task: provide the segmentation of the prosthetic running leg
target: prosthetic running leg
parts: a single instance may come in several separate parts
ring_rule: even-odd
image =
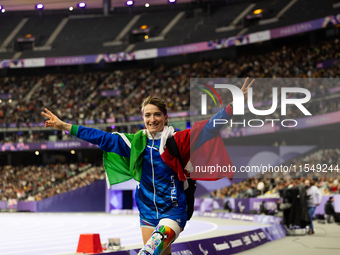
[[[138,255],[160,255],[178,236],[180,232],[180,228],[178,224],[174,221],[169,219],[162,219],[157,226],[150,238],[144,246],[139,252]]]

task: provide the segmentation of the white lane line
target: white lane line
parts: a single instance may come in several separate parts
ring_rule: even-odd
[[[199,235],[211,232],[217,229],[218,228],[218,224],[212,222],[208,222],[200,220],[194,220],[197,221],[203,222],[203,223],[212,225],[212,228],[204,231],[199,232],[199,233],[184,235],[182,235],[182,237],[190,237]],[[188,228],[191,226],[189,225],[191,224],[187,223]],[[181,238],[181,236],[179,236],[180,237],[176,240],[180,240]],[[187,227],[186,228],[187,230]]]

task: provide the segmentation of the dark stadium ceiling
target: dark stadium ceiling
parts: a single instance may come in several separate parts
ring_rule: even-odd
[[[61,10],[63,9],[67,9],[70,7],[76,8],[79,2],[85,2],[88,8],[102,8],[103,0],[87,0],[83,1],[79,0],[80,1],[74,0],[76,1],[68,0],[0,0],[0,5],[7,11],[33,10],[35,9],[35,5],[39,3],[44,4],[44,9],[52,10],[57,9]],[[135,0],[135,5],[144,5],[148,3],[151,5],[167,4],[169,2],[166,0]],[[126,0],[111,0],[111,6],[114,7],[125,6]],[[177,3],[195,2],[195,0],[177,0]]]

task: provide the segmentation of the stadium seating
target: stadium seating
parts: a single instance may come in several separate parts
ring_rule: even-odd
[[[0,201],[6,201],[11,198],[21,200],[36,201],[82,187],[91,184],[97,180],[101,180],[105,178],[103,167],[89,164],[54,164],[56,165],[37,166],[33,165],[23,166],[9,166],[11,165],[0,166],[0,173],[1,179],[0,184]]]
[[[150,37],[157,37],[161,32],[173,19],[181,11],[186,13],[180,19],[166,34],[164,40],[150,42],[144,41],[138,42],[130,50],[135,50],[166,47],[196,42],[226,38],[247,33],[251,33],[294,24],[327,16],[337,14],[337,9],[333,8],[333,4],[338,0],[327,1],[320,6],[319,1],[315,0],[309,1],[263,1],[243,1],[232,3],[219,2],[211,3],[208,7],[204,5],[189,9],[184,5],[178,5],[176,9],[161,10],[157,12],[144,10],[133,13],[113,13],[107,16],[97,14],[71,15],[71,13],[39,16],[35,13],[28,13],[25,18],[19,18],[21,15],[12,15],[0,18],[1,23],[4,24],[4,29],[0,36],[0,45],[5,41],[13,30],[26,18],[26,22],[6,47],[8,52],[0,51],[0,59],[12,58],[16,52],[13,50],[16,37],[31,34],[38,37],[37,46],[46,46],[47,39],[66,18],[65,25],[52,41],[51,50],[25,50],[20,53],[20,58],[28,58],[49,57],[115,53],[124,51],[130,46],[126,38],[132,30],[146,24],[151,28]],[[263,9],[262,23],[246,26],[244,21],[248,15],[252,15],[254,9]],[[140,16],[123,39],[119,40],[121,44],[102,46],[108,42],[112,42],[131,20]],[[217,30],[228,26],[227,30]]]
[[[208,77],[213,73],[215,77],[262,77],[266,78],[281,77],[317,77],[324,78],[340,76],[337,65],[322,70],[316,67],[318,62],[339,57],[339,40],[335,39],[309,46],[291,47],[286,47],[270,53],[257,55],[245,55],[233,60],[216,59],[208,61],[177,65],[165,70],[165,65],[152,69],[130,69],[112,72],[90,72],[82,74],[61,74],[36,77],[16,77],[0,79],[2,84],[0,93],[13,93],[13,100],[19,100],[12,103],[4,101],[1,105],[0,123],[19,123],[40,122],[44,121],[40,115],[41,110],[46,107],[55,112],[62,119],[66,121],[81,120],[79,121],[112,118],[124,118],[128,116],[140,115],[140,104],[143,98],[149,95],[163,96],[167,101],[171,112],[188,111],[189,107],[190,96],[189,91],[190,78],[199,77]],[[317,101],[311,101],[307,108],[315,115],[340,110],[337,98],[331,100],[327,99],[322,105]],[[271,91],[257,84],[254,102],[265,102],[270,100]],[[313,93],[318,93],[316,97],[324,97],[328,92],[329,87],[320,88],[310,85],[309,90]],[[100,92],[104,90],[121,90],[120,96],[112,98],[103,98]],[[298,111],[288,113],[288,117],[295,118],[302,117],[302,113]],[[224,102],[230,102],[232,98],[222,98]],[[25,101],[23,97],[29,93],[30,97]],[[31,90],[40,81],[40,85]],[[280,65],[283,60],[286,66]],[[335,83],[328,86],[337,86]],[[326,94],[321,93],[323,89]]]

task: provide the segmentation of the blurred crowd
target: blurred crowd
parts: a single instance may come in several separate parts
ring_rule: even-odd
[[[140,105],[143,99],[150,95],[159,96],[168,102],[169,112],[188,111],[190,104],[190,78],[217,78],[221,77],[230,78],[237,78],[247,77],[276,79],[280,77],[285,78],[321,78],[340,77],[339,63],[326,68],[317,69],[317,64],[322,61],[340,58],[340,45],[339,38],[312,45],[295,47],[283,47],[275,51],[264,54],[245,55],[232,60],[227,60],[220,58],[208,61],[201,61],[190,64],[183,64],[170,67],[162,66],[151,69],[140,69],[118,70],[111,72],[89,72],[81,74],[51,74],[40,77],[6,77],[0,79],[0,93],[9,93],[13,95],[13,101],[2,100],[0,111],[0,125],[14,123],[36,123],[45,121],[39,113],[46,107],[51,110],[64,121],[77,121],[80,125],[85,120],[103,120],[108,119],[125,120],[130,116],[140,115]],[[304,87],[317,97],[323,97],[330,94],[329,89],[340,86],[337,82],[331,83],[325,82],[319,83],[305,81]],[[334,100],[315,103],[311,103],[307,106],[314,115],[339,110],[340,100]],[[254,102],[267,102],[271,100],[272,91],[261,82],[256,84],[256,93],[254,92]],[[120,94],[113,97],[103,97],[101,93],[107,90],[115,90]],[[288,111],[287,118],[295,118],[301,116],[301,111]],[[231,93],[222,98],[223,102],[231,102]],[[42,85],[33,88],[37,83]]]
[[[322,195],[340,194],[340,148],[322,148],[308,154],[300,158],[295,158],[287,164],[290,165],[296,166],[296,172],[291,171],[290,173],[281,171],[282,172],[268,173],[264,175],[260,175],[256,178],[247,179],[238,183],[234,183],[230,186],[215,191],[211,196],[218,198],[223,198],[232,197],[239,198],[256,197],[261,195],[279,197],[279,190],[285,187],[292,186],[296,186],[303,183],[306,178],[313,180],[315,184],[320,190]]]
[[[340,148],[322,148],[308,154],[302,157],[293,159],[288,163],[296,166],[296,172],[292,173],[286,175],[286,177],[291,178],[298,178],[302,177],[313,178],[337,178],[340,174]]]
[[[40,78],[42,77],[32,76],[10,76],[12,77],[8,77],[0,78],[0,94],[10,94],[12,95],[11,99],[13,100],[17,100],[21,101],[24,100],[28,93],[34,86],[34,85],[38,83]]]
[[[288,187],[292,187],[300,185],[304,185],[305,178],[288,179],[280,178],[250,178],[243,181],[236,183],[234,183],[230,186],[219,189],[211,193],[211,197],[218,199],[229,198],[246,198],[262,196],[263,197],[275,197],[280,198],[279,190]],[[340,178],[328,178],[321,177],[313,179],[314,185],[318,187],[322,194],[323,195],[340,194]]]
[[[105,174],[102,166],[93,166],[90,164],[58,164],[52,165],[40,166],[31,165],[27,166],[12,166],[8,165],[4,166],[0,166],[0,201],[6,201],[9,199],[14,199],[28,201],[38,201],[42,199],[63,193],[69,191],[77,189],[84,186],[89,185],[98,180],[105,179]]]

